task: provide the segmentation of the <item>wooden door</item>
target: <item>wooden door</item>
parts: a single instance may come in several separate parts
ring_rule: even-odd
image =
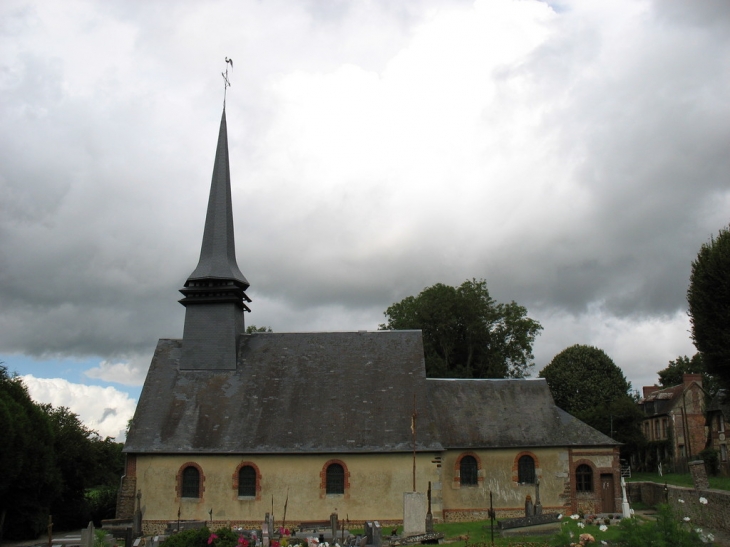
[[[601,474],[601,490],[602,512],[607,513],[611,513],[615,512],[615,501],[614,478],[612,474]]]

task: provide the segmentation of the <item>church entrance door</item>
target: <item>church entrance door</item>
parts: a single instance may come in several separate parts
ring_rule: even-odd
[[[614,503],[615,497],[614,482],[614,478],[612,474],[601,474],[601,487],[602,509],[603,513],[611,513],[615,511],[615,507]]]

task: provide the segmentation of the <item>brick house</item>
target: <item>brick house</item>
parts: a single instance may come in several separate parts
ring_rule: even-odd
[[[726,399],[728,393],[724,390],[720,390],[711,401],[707,409],[707,424],[709,429],[708,436],[708,446],[716,450],[719,455],[719,464],[720,470],[723,475],[730,475],[730,462],[728,459],[728,436],[730,436],[730,399]]]
[[[647,446],[641,457],[641,465],[645,468],[653,469],[660,463],[675,470],[684,468],[686,462],[696,457],[705,447],[707,438],[704,413],[705,401],[701,374],[684,374],[682,384],[666,388],[655,386],[643,386],[643,397],[638,404],[643,412],[642,431],[647,441]]]

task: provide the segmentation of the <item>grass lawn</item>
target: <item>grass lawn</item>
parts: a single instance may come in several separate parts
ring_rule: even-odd
[[[672,485],[693,488],[693,482],[690,474],[682,474],[670,473],[660,476],[656,473],[652,472],[641,472],[639,473],[632,473],[632,477],[626,480],[629,482],[648,481],[662,484],[666,483]],[[730,477],[708,477],[709,483],[711,488],[726,490],[730,490]]]
[[[478,521],[476,522],[444,523],[434,525],[435,531],[443,533],[445,537],[444,540],[452,547],[491,547],[491,534],[490,521]],[[618,527],[615,523],[609,526],[605,532],[601,532],[598,525],[587,525],[583,528],[578,527],[578,522],[565,517],[561,522],[562,529],[573,534],[573,541],[577,541],[580,534],[587,533],[591,534],[597,541],[593,545],[600,545],[601,539],[610,542],[618,538]],[[549,547],[555,535],[521,536],[513,536],[502,538],[495,522],[494,543],[495,547]],[[364,531],[352,529],[351,533],[356,534]],[[389,527],[386,532],[391,532]],[[468,536],[468,540],[463,539]]]

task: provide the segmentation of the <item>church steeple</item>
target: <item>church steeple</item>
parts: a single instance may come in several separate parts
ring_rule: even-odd
[[[235,251],[226,120],[224,107],[221,121],[199,263],[180,291],[185,297],[180,301],[186,308],[182,353],[180,365],[184,369],[235,369],[238,338],[244,331],[243,311],[250,311],[245,302],[251,302],[244,291],[250,286],[237,264]]]

